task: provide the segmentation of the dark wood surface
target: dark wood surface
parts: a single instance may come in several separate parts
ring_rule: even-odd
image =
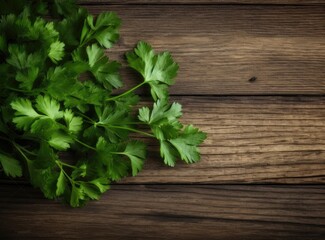
[[[325,1],[289,0],[284,1],[272,0],[263,1],[251,0],[179,0],[175,1],[165,0],[155,1],[139,0],[117,1],[84,1],[78,1],[95,14],[107,10],[116,11],[123,20],[122,37],[117,46],[107,52],[111,58],[123,60],[123,53],[131,49],[139,39],[148,41],[159,51],[169,49],[181,67],[176,86],[171,87],[172,99],[184,105],[183,123],[193,123],[208,133],[208,138],[201,148],[202,161],[194,165],[179,164],[174,168],[164,167],[158,155],[156,144],[147,139],[143,139],[150,145],[150,156],[143,172],[135,178],[130,177],[114,185],[99,201],[93,202],[81,209],[73,209],[58,202],[44,199],[40,192],[23,181],[0,180],[0,239],[37,239],[46,237],[50,239],[262,239],[325,239],[325,231],[325,40]],[[122,72],[127,88],[136,84],[138,77],[125,68]]]
[[[0,198],[1,214],[7,217],[1,223],[2,239],[39,239],[46,236],[50,239],[194,239],[241,239],[245,240],[258,239],[288,239],[315,240],[324,239],[325,233],[325,188],[321,186],[260,186],[196,185],[157,185],[115,186],[99,201],[90,203],[87,207],[80,209],[74,209],[49,200],[45,200],[39,192],[28,186],[8,186],[2,185],[0,191],[7,196]]]
[[[235,95],[306,94],[325,94],[325,46],[324,42],[325,22],[325,6],[239,6],[235,5],[219,6],[156,6],[148,5],[99,6],[95,5],[87,7],[93,13],[98,13],[104,9],[116,11],[121,17],[123,21],[119,46],[107,52],[114,59],[122,59],[124,52],[132,49],[138,40],[147,40],[159,51],[168,49],[180,64],[180,72],[175,86],[171,89],[171,93],[179,95],[200,95],[204,94],[215,95]],[[124,75],[125,80],[134,79],[133,75],[126,71]],[[249,81],[255,77],[255,81]]]

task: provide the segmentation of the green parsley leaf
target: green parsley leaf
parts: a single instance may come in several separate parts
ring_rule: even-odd
[[[122,84],[119,73],[120,64],[114,61],[110,62],[108,58],[104,53],[103,49],[100,48],[95,44],[91,45],[86,48],[90,68],[92,73],[97,80],[102,84],[103,84],[106,89],[111,89],[112,87],[117,88],[121,87],[123,85]]]
[[[188,163],[192,163],[196,162],[201,159],[200,158],[200,154],[197,146],[203,142],[206,138],[206,134],[193,127],[194,126],[190,125],[185,127],[185,128],[180,134],[177,138],[171,139],[168,141],[176,148],[180,155],[182,160],[186,161]]]
[[[14,177],[21,177],[22,175],[22,169],[20,164],[19,161],[9,156],[5,155],[1,153],[0,154],[0,162],[4,171],[6,175]]]
[[[32,90],[33,86],[34,83],[38,76],[39,70],[37,67],[30,67],[30,68],[24,71],[19,71],[16,76],[16,80],[20,82],[22,83],[19,86],[21,89]]]
[[[111,12],[107,12],[105,13],[101,13],[97,18],[94,24],[94,19],[92,15],[89,15],[83,26],[81,38],[81,45],[92,40],[97,40],[100,45],[106,48],[110,48],[117,41],[119,37],[119,33],[118,32],[121,21],[115,13]]]
[[[95,179],[89,182],[94,185],[98,188],[101,193],[102,193],[106,192],[109,188],[109,182],[107,178],[101,177],[102,178]]]
[[[119,71],[122,64],[109,58],[107,48],[111,48],[118,40],[121,20],[114,12],[104,12],[95,17],[89,14],[87,10],[76,4],[74,0],[53,0],[47,1],[14,0],[0,3],[0,73],[2,77],[0,83],[0,165],[6,176],[19,177],[26,173],[25,177],[49,199],[62,199],[73,207],[81,207],[90,200],[97,200],[109,189],[111,181],[118,181],[127,176],[136,176],[143,168],[146,157],[146,143],[137,140],[139,135],[152,138],[159,142],[161,156],[166,165],[175,166],[177,160],[181,159],[187,163],[197,162],[200,158],[199,147],[207,135],[191,125],[184,127],[179,120],[182,115],[182,106],[178,103],[169,103],[168,87],[173,84],[179,67],[169,53],[165,52],[156,54],[148,43],[139,42],[134,51],[126,54],[128,65],[142,75],[144,81],[124,92],[115,90],[123,86]],[[138,106],[140,98],[136,90],[145,84],[149,86],[154,102],[152,108]]]
[[[130,166],[128,162],[122,160],[120,156],[116,154],[113,154],[113,152],[118,151],[117,145],[115,144],[109,144],[104,138],[100,137],[98,140],[96,147],[97,151],[97,156],[101,163],[102,162],[107,168],[107,173],[110,178],[115,181],[119,180],[123,177],[127,176],[128,175],[128,171]]]
[[[45,96],[39,95],[36,100],[36,106],[37,110],[38,110],[45,115],[54,120],[59,119],[63,117],[63,113],[64,112],[60,111],[60,107],[59,103],[55,100],[50,98],[49,96]]]
[[[57,15],[55,14],[66,16],[68,16],[73,13],[76,9],[75,4],[76,4],[75,0],[54,0],[52,4],[53,4],[51,9],[54,14]]]
[[[35,120],[33,124],[32,124],[30,128],[30,132],[35,135],[37,135],[43,139],[48,139],[52,134],[54,132],[60,129],[61,128],[59,124],[51,119],[50,118],[42,117],[42,118]]]
[[[132,170],[132,175],[135,176],[139,173],[138,172],[142,170],[146,156],[146,146],[144,143],[137,141],[133,141],[128,143],[124,151],[124,152],[121,153],[125,155],[130,158]]]
[[[81,33],[85,19],[86,19],[88,14],[86,9],[79,8],[78,10],[73,12],[73,13],[66,16],[66,17],[56,24],[56,28],[57,30],[60,34],[60,39],[64,42],[68,49],[74,49],[72,48],[78,46],[80,41]]]
[[[65,191],[66,185],[67,183],[66,178],[63,171],[61,169],[61,171],[58,178],[56,186],[57,186],[56,193],[57,196],[61,196]]]
[[[123,109],[118,109],[108,105],[102,109],[98,107],[95,108],[96,113],[98,117],[98,121],[95,124],[96,127],[92,128],[91,127],[92,131],[96,128],[104,128],[106,133],[107,138],[112,142],[117,142],[127,137],[129,132],[128,128],[128,124],[131,120],[129,114],[130,113]]]
[[[56,165],[56,161],[58,158],[54,151],[47,142],[48,141],[41,141],[39,150],[38,150],[36,159],[33,160],[33,166],[38,169],[45,169],[54,167]]]
[[[99,179],[95,179],[89,182],[82,182],[80,185],[80,187],[83,192],[88,198],[98,200],[100,197],[100,195],[109,189],[109,181],[105,178],[97,178]]]
[[[64,48],[65,44],[59,41],[58,41],[51,43],[48,55],[51,60],[55,63],[56,63],[62,59],[64,55]]]
[[[72,73],[65,67],[59,66],[54,68],[50,68],[47,72],[46,80],[47,78],[46,85],[47,93],[53,98],[60,100],[62,100],[66,99],[69,95],[74,93],[77,84],[77,80],[76,79],[77,75]],[[63,92],[62,89],[66,89]],[[64,81],[61,80],[64,79]]]
[[[22,129],[25,131],[27,131],[35,120],[36,119],[40,117],[40,114],[37,113],[32,106],[31,100],[27,99],[23,99],[19,98],[11,102],[11,106],[15,111],[16,109],[15,116],[17,116],[13,118],[13,122],[16,124],[17,128]]]
[[[77,165],[76,167],[72,172],[71,177],[74,179],[76,179],[80,177],[86,177],[87,173],[87,165],[85,163],[81,163],[78,167]]]
[[[69,131],[70,132],[76,134],[82,129],[82,125],[83,121],[81,117],[75,117],[73,113],[70,109],[66,109],[64,113],[64,118]]]
[[[76,184],[73,184],[72,187],[71,195],[70,204],[72,207],[78,207],[82,205],[82,200],[84,200],[84,192],[82,188],[76,186]]]
[[[151,114],[149,108],[144,107],[139,110],[139,120],[148,124],[151,128],[156,138],[160,140],[164,140],[172,138],[178,135],[178,133],[181,129],[184,126],[179,122],[179,118],[182,114],[181,109],[181,105],[177,103],[170,104],[165,100],[158,100],[154,105]]]
[[[161,156],[164,160],[164,163],[169,166],[174,167],[176,163],[176,161],[178,157],[179,156],[177,151],[176,150],[168,141],[164,140],[160,140],[160,152]]]
[[[206,134],[193,127],[192,125],[186,126],[183,130],[183,126],[178,119],[182,114],[181,109],[181,105],[177,103],[168,104],[166,100],[158,100],[154,105],[151,113],[148,107],[144,107],[139,110],[139,120],[148,124],[151,128],[155,136],[160,142],[160,154],[164,159],[165,165],[174,166],[177,158],[181,157],[181,159],[188,163],[192,163],[197,161],[201,158],[198,149],[198,145],[202,143],[206,138]]]
[[[64,133],[60,132],[54,132],[50,138],[48,142],[52,147],[58,150],[67,150],[69,147],[70,149],[70,144],[74,142],[74,141],[71,136],[68,135]]]
[[[85,195],[91,199],[93,199],[98,200],[100,197],[101,193],[97,187],[96,185],[91,184],[87,182],[82,182],[80,185],[81,190],[83,191]]]
[[[130,66],[141,74],[145,82],[149,83],[151,90],[151,94],[154,100],[167,98],[168,94],[167,87],[173,84],[179,68],[176,62],[172,58],[168,52],[164,52],[159,54],[155,54],[151,46],[144,42],[139,42],[137,46],[134,51],[126,54],[127,60]]]
[[[33,186],[36,187],[40,188],[41,190],[44,194],[44,196],[50,199],[53,199],[57,197],[56,192],[57,186],[57,182],[59,175],[59,174],[55,169],[54,167],[50,167],[43,169],[39,169],[35,167],[34,162],[29,160],[28,162],[27,160],[29,173],[30,180]]]

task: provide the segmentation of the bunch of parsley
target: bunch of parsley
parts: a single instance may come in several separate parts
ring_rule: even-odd
[[[160,147],[160,154],[166,165],[174,166],[177,159],[181,159],[188,163],[196,162],[201,158],[197,146],[204,141],[207,135],[191,125],[184,126],[178,121],[182,114],[181,104],[168,102],[168,87],[173,84],[179,68],[168,52],[156,54],[148,43],[139,42],[133,52],[126,54],[128,65],[142,75],[143,82],[119,95],[114,94],[114,90],[123,86],[119,72],[120,63],[110,60],[105,54],[105,49],[110,48],[119,38],[120,19],[114,12],[106,12],[94,17],[88,13],[86,9],[78,7],[73,1],[59,0],[46,1],[38,0],[13,0],[0,3],[0,123],[0,168],[7,176],[18,177],[24,175],[29,178],[32,185],[40,189],[50,199],[63,198],[74,207],[79,207],[91,199],[99,199],[100,195],[109,189],[109,184],[113,181],[117,181],[131,173],[134,177],[142,169],[146,156],[146,144],[140,141],[130,139],[129,133],[141,134],[158,140]],[[154,103],[152,108],[144,107],[137,109],[139,97],[133,92],[144,84],[149,86]]]

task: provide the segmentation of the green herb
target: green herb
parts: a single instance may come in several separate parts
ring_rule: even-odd
[[[140,41],[132,52],[126,54],[128,65],[140,74],[144,80],[118,96],[114,90],[123,86],[119,72],[121,64],[108,58],[104,51],[118,41],[120,20],[115,13],[106,12],[94,17],[71,1],[12,0],[0,3],[1,18],[0,23],[0,160],[1,170],[10,177],[26,176],[34,186],[40,189],[48,199],[61,198],[74,207],[81,206],[91,199],[98,199],[108,189],[111,182],[119,180],[131,174],[135,177],[143,167],[146,158],[147,146],[141,141],[129,138],[138,135],[156,139],[160,146],[160,153],[165,164],[173,167],[178,159],[191,163],[197,162],[200,158],[198,147],[207,135],[191,125],[183,126],[179,120],[182,115],[182,106],[178,103],[169,103],[168,88],[173,84],[179,68],[168,52],[156,54],[149,44]],[[139,97],[133,92],[144,85],[148,85],[154,103],[152,107],[144,107],[137,109]]]

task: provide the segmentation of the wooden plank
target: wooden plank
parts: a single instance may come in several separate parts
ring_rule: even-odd
[[[137,177],[125,179],[127,183],[259,183],[325,183],[325,177],[325,97],[308,98],[304,97],[175,97],[172,99],[183,104],[184,114],[182,121],[186,123],[192,123],[208,133],[208,138],[201,147],[202,161],[193,165],[188,165],[180,163],[174,168],[169,168],[163,165],[157,152],[158,148],[153,146],[144,170]],[[150,145],[155,143],[151,140],[147,140]]]
[[[167,49],[172,52],[176,60],[180,65],[180,72],[175,86],[171,89],[171,93],[180,95],[199,94],[219,94],[223,95],[232,94],[258,95],[283,94],[325,94],[325,40],[324,36],[325,28],[325,6],[312,7],[246,6],[119,6],[102,5],[104,6],[88,6],[89,10],[94,14],[109,10],[116,11],[123,20],[122,37],[117,47],[108,51],[112,59],[123,59],[123,53],[132,49],[137,41],[142,39],[149,42],[159,51]],[[137,76],[129,71],[123,71],[124,79],[132,80]]]
[[[199,163],[189,165],[179,162],[176,167],[171,168],[164,165],[158,153],[158,147],[154,139],[142,139],[150,145],[149,159],[146,163],[144,169],[138,176],[125,179],[120,183],[204,183],[211,184],[236,183],[325,183],[325,97],[173,97],[172,99],[183,104],[183,114],[182,123],[192,123],[208,133],[208,138],[201,147],[202,159]]]
[[[156,1],[148,0],[122,0],[124,1],[118,0],[78,0],[78,3],[83,4],[121,4],[119,5],[128,4],[149,4],[153,5],[158,4],[200,4],[250,4],[269,5],[270,4],[285,5],[321,5],[325,4],[325,0],[262,0],[206,0],[154,0]]]
[[[37,239],[46,237],[50,239],[174,239],[300,239],[321,239],[325,234],[325,186],[204,186],[162,185],[114,186],[112,190],[106,193],[100,201],[92,202],[86,207],[81,209],[73,209],[50,200],[45,200],[41,194],[29,187],[19,186],[15,189],[10,186],[0,185],[0,216],[2,220],[0,227],[0,232],[2,239]]]

